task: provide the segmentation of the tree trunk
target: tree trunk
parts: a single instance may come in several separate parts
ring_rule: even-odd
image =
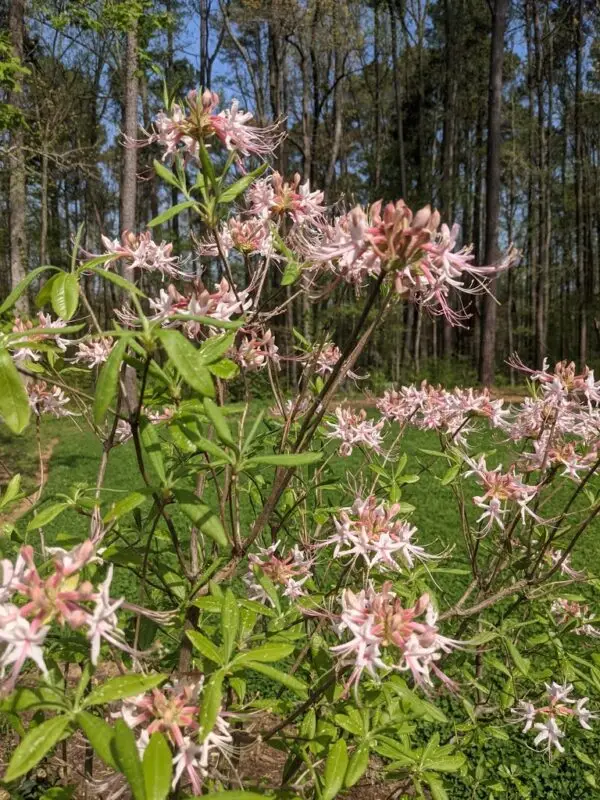
[[[397,122],[397,148],[400,184],[400,196],[405,200],[407,195],[403,121],[402,81],[400,71],[400,62],[398,48],[398,40],[397,21],[394,0],[388,0],[389,7],[391,34],[392,59],[395,110]],[[399,13],[403,18],[404,12],[404,0],[399,3]]]
[[[504,42],[509,0],[495,0],[492,13],[492,35],[488,111],[488,131],[486,180],[485,264],[493,264],[498,258],[498,229],[500,206],[500,176],[501,120],[503,75]],[[495,298],[496,284],[494,279],[488,288],[488,292],[483,299],[482,339],[480,361],[480,380],[486,386],[491,386],[494,377],[497,309]]]
[[[15,124],[12,134],[8,159],[9,173],[9,226],[11,287],[13,288],[25,278],[27,269],[26,208],[26,169],[24,145],[25,141],[23,123],[19,120]],[[9,34],[14,55],[22,64],[24,53],[24,26],[25,0],[9,0]],[[28,295],[25,291],[14,306],[18,313],[27,315],[30,309]],[[17,85],[10,95],[9,103],[18,108],[23,106],[21,87]]]
[[[137,113],[138,91],[137,64],[137,23],[133,23],[126,36],[126,48],[123,66],[124,86],[123,109],[123,132],[125,136],[135,139],[137,135]],[[133,147],[124,147],[122,153],[122,167],[120,201],[120,226],[121,232],[128,230],[135,233],[136,227],[137,158],[137,150]]]
[[[579,314],[579,359],[581,367],[585,365],[587,358],[587,307],[585,293],[586,286],[583,217],[583,149],[581,125],[583,43],[583,0],[578,0],[576,46],[575,104],[574,134],[575,138],[575,178],[576,222],[576,253]]]

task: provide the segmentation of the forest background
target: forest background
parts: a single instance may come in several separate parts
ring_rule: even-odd
[[[40,263],[68,268],[74,234],[83,223],[82,249],[89,253],[102,253],[101,233],[115,238],[124,230],[143,230],[147,222],[179,199],[176,189],[160,188],[151,165],[159,150],[122,148],[122,133],[136,137],[165,105],[165,93],[182,98],[189,89],[207,86],[252,111],[258,124],[281,119],[288,133],[272,165],[287,177],[297,172],[340,211],[361,203],[402,198],[414,209],[430,202],[462,226],[461,242],[472,243],[479,264],[513,241],[522,253],[520,265],[499,277],[488,295],[472,296],[470,328],[453,328],[443,319],[400,303],[361,356],[373,387],[423,378],[451,383],[516,381],[506,359],[514,350],[532,367],[567,357],[592,366],[600,353],[600,10],[595,0],[211,0],[107,0],[87,1],[0,0],[0,297]],[[276,337],[291,344],[293,328],[311,338],[320,332],[339,344],[347,337],[359,308],[349,286],[308,309],[299,301],[272,326]],[[193,242],[203,236],[200,223],[184,212],[161,225],[160,234],[208,285],[218,279],[217,266],[197,255]],[[115,299],[105,283],[87,287],[100,320],[109,319]],[[490,148],[500,149],[499,169],[490,169]],[[286,361],[287,379],[295,381],[296,361]]]

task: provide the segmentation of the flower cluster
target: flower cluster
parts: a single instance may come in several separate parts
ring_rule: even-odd
[[[264,576],[276,586],[283,586],[283,595],[293,600],[304,594],[303,585],[311,576],[311,562],[297,545],[285,556],[275,555],[281,543],[279,541],[267,548],[259,548],[258,553],[251,553],[248,558],[249,562],[249,571],[243,579],[249,590],[248,598],[273,605],[272,599],[260,581],[260,576]]]
[[[180,260],[172,254],[173,244],[162,242],[158,244],[154,242],[150,230],[137,235],[128,231],[124,231],[120,240],[111,240],[105,236],[101,236],[106,252],[112,257],[106,262],[107,266],[118,260],[122,261],[128,271],[139,270],[159,273],[163,276],[172,277],[179,277],[182,273],[178,266]]]
[[[485,456],[481,456],[477,462],[467,457],[466,462],[471,468],[464,473],[465,477],[473,475],[485,490],[485,495],[473,497],[474,504],[485,512],[478,518],[477,523],[485,521],[484,531],[489,532],[494,524],[504,531],[504,516],[508,513],[509,509],[507,504],[513,502],[520,508],[522,521],[525,522],[526,512],[538,522],[539,519],[528,506],[537,493],[539,487],[526,485],[520,476],[516,475],[514,465],[507,472],[503,472],[500,466],[492,470],[487,467]]]
[[[359,682],[365,669],[375,679],[379,678],[377,670],[410,671],[416,683],[421,686],[432,686],[433,676],[438,676],[449,688],[454,688],[452,681],[442,672],[437,663],[444,653],[449,653],[460,644],[440,634],[437,624],[437,614],[430,602],[429,597],[426,593],[412,606],[405,608],[391,588],[391,582],[386,582],[378,593],[372,585],[356,594],[347,588],[342,595],[342,610],[337,628],[341,635],[346,629],[352,636],[351,640],[330,649],[339,657],[342,666],[352,666],[352,672],[346,684],[347,688]]]
[[[265,367],[269,362],[279,369],[280,362],[279,349],[275,342],[274,336],[270,330],[265,331],[253,333],[249,336],[244,336],[237,349],[235,354],[235,358],[242,368],[249,371],[259,370]]]
[[[551,611],[558,625],[565,625],[576,621],[576,627],[573,628],[573,632],[578,635],[591,636],[589,637],[600,638],[600,630],[592,625],[591,622],[594,618],[590,613],[588,605],[576,601],[563,598],[558,598],[552,602]]]
[[[113,347],[113,341],[111,337],[102,337],[80,342],[78,346],[77,354],[71,359],[75,363],[85,364],[89,369],[99,366],[106,361]]]
[[[256,181],[248,190],[249,211],[257,217],[265,219],[271,218],[276,221],[285,216],[289,216],[294,223],[301,224],[319,220],[324,214],[326,210],[323,204],[324,198],[324,193],[318,190],[310,192],[310,181],[301,182],[301,176],[296,172],[291,182],[286,182],[280,174],[276,171],[267,177]]]
[[[253,305],[248,290],[238,290],[230,285],[224,277],[215,287],[215,291],[211,293],[200,280],[193,281],[188,294],[181,294],[173,284],[169,284],[166,290],[161,288],[158,298],[150,298],[149,303],[153,312],[148,319],[159,322],[168,327],[181,327],[189,338],[198,338],[202,332],[210,332],[210,327],[195,319],[186,320],[185,317],[199,316],[227,322],[235,315],[246,311]],[[115,311],[123,323],[130,325],[139,324],[137,315],[128,308]],[[181,317],[178,319],[170,319],[174,316]]]
[[[146,134],[145,138],[137,141],[127,140],[128,146],[144,146],[157,142],[164,150],[163,160],[180,152],[187,157],[197,158],[199,153],[199,142],[209,143],[211,139],[217,138],[227,150],[234,151],[243,156],[255,155],[264,157],[272,154],[284,136],[279,125],[257,127],[249,124],[253,117],[252,113],[241,110],[237,101],[233,100],[230,107],[216,113],[219,102],[218,94],[207,90],[202,93],[193,90],[188,93],[185,107],[173,103],[169,113],[163,111],[158,114],[154,122],[154,130]]]
[[[306,355],[306,360],[309,364],[313,363],[315,374],[323,377],[327,377],[332,373],[335,366],[340,360],[342,356],[342,352],[338,346],[332,342],[326,342],[320,347],[316,347],[313,352]],[[349,369],[345,374],[352,380],[359,380],[364,379],[369,376],[361,376]]]
[[[495,276],[515,263],[516,253],[511,250],[499,265],[482,267],[473,265],[473,251],[468,247],[456,250],[460,229],[457,224],[450,228],[441,222],[439,213],[426,206],[414,214],[401,199],[396,204],[390,203],[383,207],[381,200],[375,203],[366,211],[357,207],[330,224],[326,222],[312,227],[311,232],[302,237],[301,244],[306,260],[327,265],[348,282],[362,284],[367,277],[383,272],[392,276],[392,287],[397,294],[420,303],[445,316],[454,324],[459,324],[465,315],[453,310],[447,300],[451,287],[467,294],[482,289],[484,279]]]
[[[199,729],[200,704],[198,699],[203,685],[203,679],[196,681],[183,681],[125,700],[120,712],[123,719],[130,728],[139,730],[138,749],[143,753],[153,733],[159,732],[166,736],[175,751],[173,758],[174,772],[172,786],[173,790],[183,780],[187,779],[195,795],[201,794],[203,780],[214,766],[219,755],[227,755],[233,752],[233,740],[229,725],[222,714],[218,714],[213,728],[199,744],[196,740]]]
[[[215,235],[210,235],[197,242],[196,248],[199,255],[207,257],[216,257],[222,254],[227,257],[233,249],[243,256],[258,255],[267,257],[274,255],[272,234],[268,223],[264,220],[244,220],[239,217],[230,217],[222,226],[218,234],[218,242]]]
[[[4,647],[0,654],[0,670],[3,679],[8,667],[12,665],[12,670],[2,687],[3,691],[11,691],[26,660],[31,660],[46,674],[43,646],[53,622],[60,626],[68,625],[73,630],[87,629],[86,635],[90,642],[92,664],[97,664],[102,639],[127,652],[134,652],[125,643],[123,633],[119,628],[116,612],[124,600],[112,600],[109,595],[113,567],[109,567],[105,580],[96,588],[88,581],[83,579],[81,573],[85,566],[95,559],[95,546],[90,539],[69,552],[59,550],[55,552],[52,571],[46,578],[40,575],[34,561],[32,548],[24,545],[14,564],[8,560],[1,561],[2,577],[0,585],[0,642]]]
[[[517,721],[525,723],[522,732],[526,733],[532,730],[537,733],[534,740],[534,746],[542,745],[550,756],[553,747],[559,752],[564,752],[564,748],[560,740],[565,737],[565,733],[558,722],[576,718],[583,729],[591,730],[590,721],[598,717],[586,707],[589,698],[585,697],[577,700],[571,697],[573,686],[569,684],[559,684],[554,682],[546,685],[547,699],[547,704],[537,707],[529,701],[520,700],[517,707],[512,709]]]
[[[36,344],[50,341],[54,343],[63,353],[69,344],[68,340],[58,334],[31,332],[38,328],[59,330],[68,324],[60,318],[53,320],[50,314],[38,312],[38,322],[36,326],[32,320],[23,320],[16,316],[11,332],[18,334],[23,334],[23,339],[12,339],[11,344],[14,361],[18,363],[26,361],[39,361],[41,357],[41,351],[36,348]]]
[[[48,414],[57,417],[71,416],[73,412],[64,407],[71,401],[61,388],[55,385],[50,387],[45,381],[39,381],[28,383],[26,387],[30,406],[36,415]]]
[[[335,533],[320,545],[335,544],[334,557],[351,555],[362,558],[370,569],[378,566],[393,570],[400,570],[400,565],[397,558],[401,559],[405,567],[413,568],[416,559],[422,561],[435,557],[427,554],[424,548],[414,543],[412,539],[417,529],[405,520],[397,518],[401,510],[400,505],[380,502],[372,495],[363,500],[358,497],[351,507],[340,509],[339,518],[334,518]]]
[[[382,430],[385,420],[377,422],[367,419],[367,412],[363,409],[356,411],[346,407],[338,406],[335,410],[336,422],[328,422],[329,430],[326,434],[328,438],[342,440],[339,449],[339,454],[343,456],[350,456],[354,447],[362,445],[380,453],[382,444]]]

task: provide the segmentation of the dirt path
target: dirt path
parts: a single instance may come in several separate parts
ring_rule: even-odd
[[[41,454],[36,477],[37,487],[35,491],[29,495],[23,498],[8,512],[0,516],[0,523],[5,524],[13,524],[21,517],[28,512],[33,505],[35,501],[41,494],[49,476],[49,463],[55,447],[59,443],[59,438],[55,437],[47,442]],[[0,479],[5,478],[10,479],[12,476],[8,474],[6,468],[0,468]]]

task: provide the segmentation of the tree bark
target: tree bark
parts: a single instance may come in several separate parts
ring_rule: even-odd
[[[17,121],[12,132],[8,159],[9,171],[9,227],[11,288],[13,288],[25,278],[27,269],[26,204],[26,168],[24,147],[25,143],[24,129],[21,121]],[[9,34],[14,55],[22,64],[24,55],[24,28],[25,0],[10,0],[9,9]],[[9,103],[21,110],[23,103],[20,81],[10,95]],[[26,315],[30,309],[28,295],[25,291],[14,306],[18,313]]]
[[[492,34],[488,110],[488,131],[486,179],[485,264],[493,264],[498,259],[498,228],[500,208],[500,176],[501,120],[503,76],[504,42],[509,0],[495,0],[492,12]],[[494,378],[496,331],[497,310],[495,297],[496,287],[494,279],[488,288],[488,292],[483,299],[483,313],[481,339],[480,372],[480,381],[486,386],[490,386]]]
[[[136,139],[138,126],[137,117],[138,91],[137,62],[137,23],[133,21],[126,35],[126,47],[123,66],[124,87],[123,106],[123,134],[132,139]],[[122,165],[120,203],[120,226],[121,232],[127,230],[135,232],[136,226],[137,161],[137,150],[133,147],[124,147],[122,154]]]
[[[581,367],[585,365],[587,358],[587,306],[585,294],[586,287],[585,272],[585,251],[583,221],[583,146],[581,124],[583,41],[583,0],[578,0],[577,15],[576,44],[575,106],[574,124],[575,148],[576,241],[577,280],[579,312],[579,359]]]
[[[397,126],[397,150],[399,169],[399,186],[401,198],[406,199],[407,192],[404,141],[402,84],[398,46],[398,40],[397,21],[394,0],[388,0],[390,19],[393,74],[394,97]],[[404,14],[404,0],[400,1],[399,8],[399,13],[402,18]]]

